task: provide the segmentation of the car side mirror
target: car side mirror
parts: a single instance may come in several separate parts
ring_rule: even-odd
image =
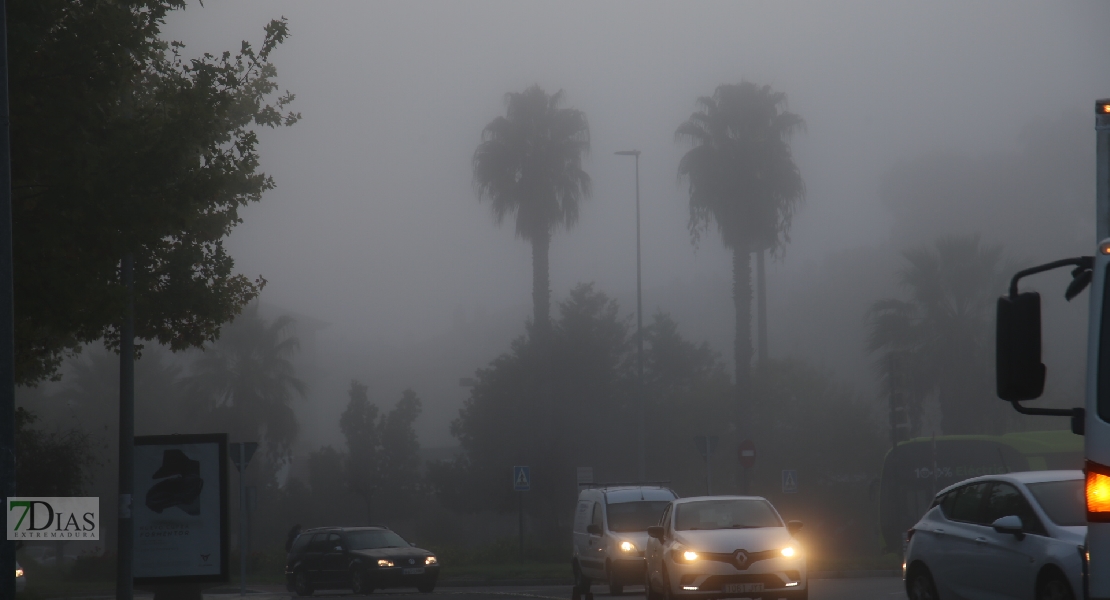
[[[787,522],[786,526],[788,533],[792,536],[796,536],[799,531],[803,528],[803,522],[796,520],[792,520]]]
[[[409,546],[414,547],[416,547],[416,543],[414,542],[409,542]]]
[[[1041,320],[1040,297],[1037,292],[1027,292],[1000,297],[997,303],[996,326],[996,382],[997,396],[1006,401],[1024,401],[1040,397],[1044,390],[1046,367],[1041,361]]]
[[[991,526],[996,531],[1000,533],[1013,535],[1019,540],[1024,539],[1025,535],[1023,525],[1020,517],[1013,515],[1009,515],[1000,518],[994,521]]]
[[[602,533],[601,526],[594,524],[589,524],[587,527],[587,532],[591,535],[600,536]]]
[[[647,533],[649,537],[662,541],[664,537],[664,528],[661,526],[649,526],[647,529]]]

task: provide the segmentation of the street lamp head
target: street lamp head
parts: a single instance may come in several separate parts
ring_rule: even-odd
[[[616,155],[639,156],[641,151],[637,150],[623,150],[615,152]]]

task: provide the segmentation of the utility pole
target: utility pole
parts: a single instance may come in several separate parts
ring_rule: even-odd
[[[8,498],[16,495],[15,469],[14,374],[14,309],[11,196],[10,137],[8,78],[6,0],[0,0],[0,481],[2,498]],[[0,540],[0,597],[15,597],[15,541]]]
[[[637,392],[639,403],[638,428],[638,477],[641,482],[646,481],[645,454],[645,421],[646,401],[644,391],[644,369],[643,346],[642,313],[642,282],[641,259],[640,209],[639,160],[640,150],[615,151],[615,155],[634,156],[635,162],[635,197],[636,237],[636,275],[637,297],[637,353],[638,369]]]
[[[134,264],[133,255],[129,253],[120,261],[122,282],[126,289],[126,305],[120,330],[120,380],[118,492],[117,563],[116,600],[133,600],[133,555],[134,547],[132,509],[132,498],[134,482],[134,290]]]

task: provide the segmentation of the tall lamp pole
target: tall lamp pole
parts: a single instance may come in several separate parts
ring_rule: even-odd
[[[642,316],[641,242],[640,235],[640,217],[639,150],[624,150],[615,152],[616,155],[633,156],[635,160],[636,243],[637,321],[637,345],[638,377],[637,392],[639,403],[638,443],[638,477],[641,482],[645,481],[645,410],[643,343]]]

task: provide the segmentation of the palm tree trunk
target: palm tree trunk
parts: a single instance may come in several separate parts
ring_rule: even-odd
[[[758,344],[758,364],[762,366],[768,360],[768,334],[766,308],[767,300],[765,270],[765,250],[762,249],[756,252],[757,264],[757,269],[756,273],[757,277],[757,310]]]
[[[751,401],[751,373],[750,369],[752,356],[751,323],[751,304],[752,296],[750,252],[745,245],[733,249],[733,296],[736,314],[734,347],[735,367],[735,395],[738,432],[741,440],[750,440],[755,429],[751,421],[752,410]],[[742,494],[749,494],[749,470],[741,467],[738,474]]]
[[[532,290],[534,309],[534,323],[541,336],[545,338],[550,326],[550,301],[549,258],[550,233],[545,232],[533,236],[532,243],[533,291]]]
[[[733,249],[733,296],[736,314],[734,348],[736,385],[735,390],[738,414],[741,420],[739,425],[741,432],[750,431],[747,421],[750,411],[750,396],[751,376],[750,369],[752,356],[751,323],[751,305],[752,295],[750,253],[746,248]]]

